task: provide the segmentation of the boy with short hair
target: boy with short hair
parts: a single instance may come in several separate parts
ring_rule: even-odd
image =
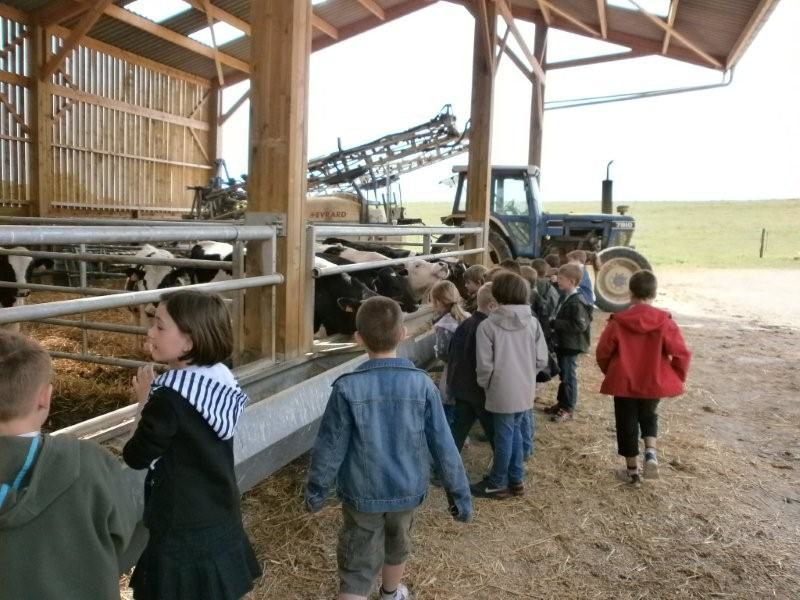
[[[354,371],[338,378],[334,383],[313,451],[305,493],[306,508],[313,512],[320,511],[335,481],[344,516],[337,549],[337,559],[340,583],[339,600],[361,600],[367,597],[382,565],[381,600],[407,600],[411,596],[401,580],[411,544],[411,528],[416,510],[427,494],[431,458],[451,501],[450,512],[457,521],[469,521],[473,513],[466,474],[446,420],[438,390],[425,372],[416,368],[408,359],[396,357],[396,349],[406,333],[399,304],[387,297],[373,297],[363,303],[356,314],[356,340],[366,347],[369,359]]]
[[[657,279],[651,271],[641,270],[630,277],[631,307],[624,311],[610,315],[596,349],[597,362],[605,376],[600,392],[614,397],[618,453],[625,458],[627,470],[625,474],[627,481],[637,488],[642,483],[638,461],[640,432],[645,445],[644,477],[658,478],[656,446],[658,420],[657,407],[661,398],[681,395],[687,376],[691,355],[678,326],[669,313],[652,306],[657,290]]]
[[[50,411],[52,366],[48,353],[35,342],[19,334],[0,331],[0,372],[4,378],[0,390],[0,541],[0,595],[4,598],[25,598],[69,600],[119,600],[120,561],[131,540],[139,515],[119,461],[95,444],[64,435],[52,436],[40,433]]]
[[[551,421],[562,422],[572,419],[578,400],[577,355],[588,352],[590,347],[590,330],[592,315],[592,308],[578,290],[582,275],[582,269],[576,264],[566,264],[559,268],[557,279],[562,296],[554,318],[550,323],[560,372],[560,382],[557,394],[557,403],[545,411],[552,414]]]
[[[485,390],[478,385],[476,370],[476,334],[478,327],[491,313],[497,306],[491,290],[493,284],[487,283],[480,287],[476,295],[477,310],[456,329],[451,342],[447,386],[455,401],[455,421],[452,427],[453,435],[457,449],[461,451],[471,428],[477,419],[479,420],[489,441],[493,445],[493,424],[491,415],[485,410]]]
[[[488,270],[485,266],[477,264],[467,268],[463,275],[464,285],[467,295],[465,298],[465,311],[471,314],[477,310],[477,300],[476,296],[479,289],[485,282],[485,276]]]
[[[588,256],[586,252],[582,250],[573,250],[566,255],[569,264],[574,264],[580,267],[582,271],[582,277],[578,288],[580,293],[584,298],[589,306],[593,306],[595,300],[592,285],[591,278],[586,267],[587,260]]]
[[[471,486],[472,495],[496,499],[524,494],[524,462],[523,436],[532,435],[531,413],[535,391],[536,374],[547,365],[547,348],[539,323],[533,315],[528,302],[530,291],[526,281],[519,275],[508,272],[497,275],[492,284],[492,293],[499,306],[478,327],[476,335],[476,361],[477,383],[486,390],[486,410],[492,415],[494,431],[494,454],[491,472],[481,481]]]

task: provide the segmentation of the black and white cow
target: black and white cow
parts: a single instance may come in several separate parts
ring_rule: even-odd
[[[355,322],[355,314],[363,301],[378,294],[360,279],[346,273],[342,273],[317,279],[315,284],[314,297],[314,331],[318,332],[323,326],[327,335],[342,334],[351,335],[356,331]],[[315,257],[315,266],[319,268],[336,264],[321,257]]]
[[[323,243],[325,245],[338,245],[351,248],[355,250],[369,252],[375,252],[391,259],[413,257],[415,253],[406,249],[400,249],[374,242],[361,242],[353,241],[337,238],[326,238]]]
[[[54,262],[49,259],[37,259],[25,256],[1,255],[0,260],[0,281],[12,283],[24,284],[29,283],[34,272],[47,268],[52,268]],[[25,299],[30,295],[30,290],[25,288],[9,288],[1,287],[0,292],[0,307],[5,308],[24,305]],[[19,331],[19,324],[12,324],[4,329]],[[16,247],[11,250],[27,250],[21,247]]]

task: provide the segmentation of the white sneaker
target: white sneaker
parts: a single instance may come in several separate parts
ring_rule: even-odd
[[[656,459],[652,459],[650,460],[646,460],[644,465],[643,476],[648,479],[659,479],[659,470],[658,463]]]
[[[403,584],[399,584],[397,588],[393,593],[390,594],[382,592],[383,588],[381,586],[381,591],[380,600],[411,600],[411,596],[409,591],[407,587]]]

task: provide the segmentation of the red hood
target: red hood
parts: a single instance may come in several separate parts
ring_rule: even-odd
[[[646,304],[636,304],[627,310],[614,314],[611,318],[621,326],[634,332],[641,333],[647,333],[661,328],[671,317],[669,313]]]

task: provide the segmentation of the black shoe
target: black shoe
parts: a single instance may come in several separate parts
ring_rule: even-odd
[[[509,498],[511,494],[508,488],[498,488],[491,483],[488,479],[484,479],[477,483],[470,485],[470,489],[473,496],[494,499],[504,499]]]
[[[510,482],[509,486],[509,490],[512,496],[525,496],[525,487],[524,482],[515,482],[517,483]]]
[[[543,409],[543,412],[547,414],[556,414],[560,409],[560,405],[557,403]]]

